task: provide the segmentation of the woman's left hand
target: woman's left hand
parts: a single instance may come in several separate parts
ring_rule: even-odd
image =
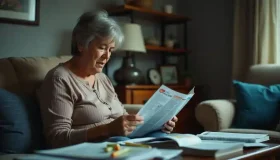
[[[175,115],[173,118],[164,124],[162,131],[166,133],[171,133],[173,130],[177,121],[178,121],[178,119]]]

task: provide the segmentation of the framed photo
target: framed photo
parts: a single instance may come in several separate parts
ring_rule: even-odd
[[[169,65],[171,66],[162,66],[160,67],[160,71],[162,79],[162,83],[165,84],[177,84],[178,82],[178,75],[176,66],[175,66]]]
[[[0,22],[11,23],[16,24],[35,25],[39,25],[39,6],[40,0],[0,0]]]

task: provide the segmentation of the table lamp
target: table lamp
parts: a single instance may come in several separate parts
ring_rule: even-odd
[[[146,49],[144,43],[144,41],[140,25],[132,23],[128,23],[123,25],[122,30],[123,28],[124,37],[124,41],[120,49],[121,50],[126,52],[126,56],[124,57],[123,58],[122,65],[119,69],[114,72],[114,78],[118,85],[124,85],[143,84],[144,82],[144,77],[140,70],[135,67],[134,53],[146,53]]]

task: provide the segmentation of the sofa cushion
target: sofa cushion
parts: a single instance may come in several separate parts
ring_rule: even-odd
[[[72,57],[70,56],[62,56],[60,57],[28,57],[24,58],[18,57],[9,58],[9,59],[13,65],[21,87],[21,91],[25,94],[32,94],[34,95],[36,90],[41,83],[48,71],[50,70],[60,63],[64,62],[70,59]]]
[[[36,104],[31,98],[21,97],[13,93],[7,91],[3,89],[0,89],[0,153],[22,153],[31,151],[35,149],[39,149],[44,147],[42,132],[39,107]]]
[[[0,59],[0,88],[3,88],[13,92],[15,92],[19,91],[20,85],[19,87],[19,82],[14,69],[13,66],[8,59],[4,58],[6,59]]]
[[[234,85],[237,103],[236,106],[236,112],[232,126],[232,127],[237,128],[265,129],[272,130],[270,129],[275,129],[279,119],[280,109],[279,105],[280,99],[280,85],[272,85],[267,87],[259,84],[244,83],[239,81],[233,81]]]

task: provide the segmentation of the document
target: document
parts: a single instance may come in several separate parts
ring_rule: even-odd
[[[164,124],[169,120],[179,113],[179,112],[189,101],[193,96],[194,95],[193,91],[194,89],[188,94],[186,94],[180,93],[171,89],[164,85],[162,85],[153,95],[140,110],[138,114],[144,118],[144,124],[137,126],[136,129],[128,136],[131,138],[141,137],[151,132],[161,130]]]
[[[93,160],[144,160],[156,158],[165,159],[170,159],[178,156],[182,153],[182,149],[173,149],[169,150],[165,149],[150,148],[134,147],[121,146],[120,150],[129,149],[129,151],[116,157],[112,157],[112,151],[107,152],[103,150],[110,144],[115,144],[107,142],[97,143],[93,143],[86,142],[78,144],[60,148],[43,150],[39,150],[35,151],[35,154],[25,156],[21,156],[16,159],[19,160],[44,160],[48,159],[53,160],[72,160],[74,159]]]
[[[198,136],[191,134],[187,134],[171,133],[164,137],[155,137],[137,138],[119,142],[121,144],[126,144],[127,142],[139,144],[143,145],[147,145],[160,149],[182,149],[183,151],[183,155],[207,156],[218,158],[225,159],[224,157],[228,157],[232,155],[241,155],[243,151],[243,143],[236,142],[232,142],[210,141],[205,141],[201,140]]]

